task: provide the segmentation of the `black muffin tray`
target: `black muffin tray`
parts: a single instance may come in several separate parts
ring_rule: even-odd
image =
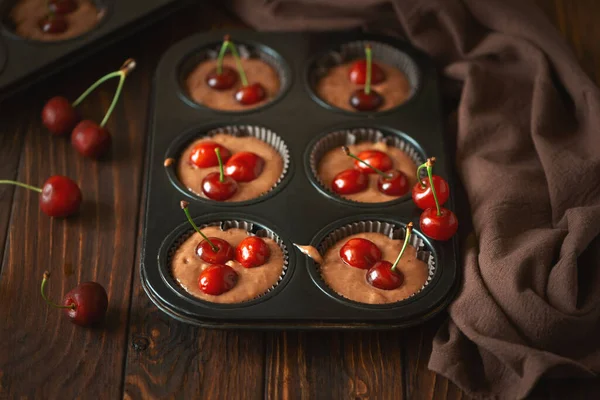
[[[91,54],[117,41],[122,40],[124,35],[132,33],[164,17],[179,6],[186,4],[190,0],[154,0],[132,1],[104,0],[93,0],[97,7],[105,10],[105,14],[96,27],[84,34],[74,38],[53,42],[47,42],[20,37],[14,31],[10,17],[10,13],[14,5],[19,0],[0,0],[0,99],[12,94],[44,79],[62,69],[83,60]]]
[[[163,56],[155,74],[149,129],[147,190],[141,261],[141,280],[146,293],[158,308],[177,320],[206,327],[264,329],[381,329],[411,326],[427,320],[447,306],[455,294],[459,278],[457,238],[442,242],[431,241],[419,232],[419,211],[408,195],[387,203],[369,204],[341,200],[332,194],[313,177],[315,145],[322,146],[324,136],[332,132],[347,131],[351,137],[379,136],[402,146],[419,162],[433,155],[437,158],[435,173],[449,179],[453,189],[442,125],[441,102],[436,71],[431,59],[399,39],[354,31],[311,33],[260,33],[248,31],[228,31],[193,35],[174,45]],[[280,239],[280,245],[288,254],[287,267],[278,284],[263,296],[239,304],[215,304],[194,298],[187,294],[170,275],[170,257],[179,244],[193,232],[180,207],[180,200],[188,200],[190,213],[199,226],[246,221],[250,231]],[[405,224],[411,221],[415,224],[414,239],[420,246],[420,257],[429,264],[429,280],[421,291],[406,300],[388,305],[368,305],[347,300],[330,290],[320,277],[318,265],[295,247],[294,243],[319,247],[331,232],[347,225],[349,233],[363,229],[384,232],[394,238],[403,238]],[[177,158],[190,142],[222,127],[227,131],[253,135],[273,141],[272,133],[276,133],[277,148],[288,160],[287,171],[273,190],[254,200],[236,203],[215,202],[200,197],[187,190],[178,180],[174,166],[164,166],[166,158]],[[254,54],[273,65],[282,77],[281,93],[267,105],[242,112],[217,111],[195,103],[188,96],[183,83],[192,66],[207,57],[214,57],[226,32],[244,53]],[[405,71],[415,88],[409,100],[394,109],[376,113],[353,113],[329,106],[317,98],[312,89],[314,82],[327,66],[345,58],[337,49],[364,47],[364,41],[372,42],[375,59],[393,62]],[[446,207],[454,209],[452,192]]]

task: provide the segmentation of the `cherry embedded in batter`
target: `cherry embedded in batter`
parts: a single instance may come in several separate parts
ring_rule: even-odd
[[[409,192],[409,182],[407,177],[402,171],[396,170],[392,170],[386,172],[385,176],[380,176],[378,179],[378,188],[380,192],[385,194],[389,196],[402,196]]]
[[[235,270],[229,266],[224,264],[211,264],[199,275],[198,282],[199,289],[206,294],[218,296],[234,288],[239,280],[239,277]]]
[[[363,85],[366,83],[367,71],[367,59],[362,59],[354,62],[351,66],[349,72],[349,78],[352,83],[359,85]],[[372,61],[371,68],[371,82],[373,85],[381,83],[385,80],[385,73],[381,67],[376,63]]]
[[[197,226],[191,217],[188,209],[189,203],[185,201],[181,201],[180,206],[183,210],[190,224],[198,234],[205,239],[198,243],[196,250],[196,255],[206,262],[213,264],[224,264],[229,261],[234,259],[234,249],[228,242],[222,239],[214,237],[207,237]]]
[[[348,169],[339,173],[335,176],[331,185],[332,189],[336,194],[345,195],[354,194],[363,191],[368,187],[369,181],[367,175],[356,169]]]
[[[366,79],[364,89],[358,89],[352,93],[349,101],[352,107],[359,111],[373,111],[381,107],[384,101],[383,97],[378,92],[371,88],[372,80],[372,59],[371,48],[370,44],[365,46],[366,60]]]
[[[217,166],[219,165],[218,159],[215,152],[215,148],[219,148],[222,160],[225,162],[231,157],[231,152],[223,146],[213,141],[202,141],[194,146],[190,154],[190,162],[198,168],[207,168]]]
[[[270,256],[270,249],[264,240],[256,236],[250,236],[241,241],[236,250],[236,259],[244,268],[254,268],[262,265],[267,262]]]
[[[43,18],[39,22],[39,26],[41,30],[45,33],[53,34],[57,34],[64,33],[68,28],[68,24],[67,20],[63,17],[59,15],[55,14],[50,14]]]
[[[228,49],[233,45],[230,39],[230,35],[225,35],[217,60],[217,64],[216,68],[207,74],[206,81],[209,87],[219,91],[230,89],[234,86],[238,78],[238,73],[233,69],[229,67],[223,66],[223,59]]]
[[[239,182],[249,182],[257,178],[262,172],[265,164],[263,158],[252,152],[240,152],[233,155],[225,164],[225,174],[230,177]]]
[[[436,206],[432,192],[430,189],[430,180],[426,178],[421,180],[420,173],[423,168],[430,168],[432,169],[435,163],[435,157],[430,157],[427,162],[418,167],[417,172],[417,176],[419,180],[414,186],[412,190],[412,197],[416,206],[424,210],[428,208],[432,208]],[[444,179],[437,175],[431,175],[431,180],[435,189],[438,201],[440,206],[444,204],[448,200],[450,191],[448,184]]]
[[[247,105],[252,105],[258,103],[263,100],[266,96],[266,92],[263,86],[259,83],[254,83],[249,85],[247,84],[241,87],[235,94],[235,98],[240,104]]]
[[[56,304],[49,300],[45,293],[45,290],[49,276],[47,270],[43,275],[43,279],[41,285],[41,294],[46,303],[55,308],[63,309],[65,313],[72,323],[82,326],[93,326],[103,321],[107,312],[108,304],[108,297],[106,291],[103,286],[96,282],[85,282],[80,284],[65,295],[62,305]]]
[[[218,147],[214,149],[218,159],[219,167],[219,172],[214,172],[207,175],[202,181],[202,190],[207,198],[218,201],[224,201],[232,197],[236,193],[238,185],[234,179],[226,175],[225,177],[223,163],[220,154],[220,150]]]
[[[361,238],[354,238],[347,241],[341,248],[339,253],[341,258],[346,264],[356,268],[367,269],[371,267],[382,258],[382,252],[375,244],[369,240]]]
[[[77,113],[69,101],[64,97],[60,96],[56,96],[47,101],[42,111],[42,122],[51,133],[55,135],[63,135],[72,131],[78,121],[78,117]]]
[[[381,151],[377,150],[366,150],[361,152],[356,156],[355,163],[355,167],[367,174],[377,173],[377,170],[384,172],[390,170],[393,166],[393,162],[391,158],[385,153]]]
[[[50,11],[55,14],[62,14],[62,15],[71,13],[77,9],[77,2],[73,0],[48,0],[47,4]]]
[[[396,268],[408,244],[413,227],[412,221],[407,226],[403,245],[397,258],[393,264],[387,261],[380,261],[374,264],[368,271],[366,277],[368,283],[377,288],[384,290],[392,290],[401,286],[404,281],[404,275]]]

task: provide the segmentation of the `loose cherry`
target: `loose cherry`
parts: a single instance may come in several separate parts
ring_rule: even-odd
[[[40,188],[15,181],[7,180],[0,180],[0,184],[11,184],[35,191],[40,192],[40,209],[49,216],[54,217],[66,217],[76,213],[79,210],[82,199],[81,191],[75,182],[68,178],[63,176],[55,175],[47,179],[42,188]]]
[[[264,159],[252,152],[240,152],[233,155],[225,164],[225,174],[230,177],[239,182],[249,182],[257,178],[261,174],[264,167]]]
[[[217,166],[219,165],[218,159],[215,152],[216,147],[220,149],[221,157],[225,163],[231,156],[231,152],[223,146],[213,141],[202,141],[195,145],[192,149],[190,156],[190,162],[198,168],[205,168]]]
[[[355,160],[355,166],[363,172],[368,174],[377,173],[377,170],[385,172],[391,169],[393,165],[392,159],[385,153],[381,151],[377,150],[366,150],[360,152]]]
[[[378,92],[371,88],[372,80],[372,54],[370,45],[365,45],[366,61],[366,79],[364,89],[358,89],[351,94],[350,101],[350,105],[359,111],[372,111],[378,109],[383,104],[384,100],[382,96]]]
[[[60,96],[56,96],[47,101],[42,111],[42,122],[51,133],[55,135],[63,135],[72,131],[78,121],[78,116],[76,111],[66,98]]]
[[[226,49],[229,48],[234,58],[242,86],[235,92],[234,97],[237,102],[243,105],[250,105],[258,103],[266,98],[266,89],[259,83],[249,84],[248,80],[242,65],[240,56],[234,43],[230,41],[229,35],[226,35],[221,51],[222,55]]]
[[[367,59],[362,59],[354,62],[351,67],[349,71],[349,78],[352,83],[359,85],[364,85],[366,81],[367,73]],[[385,73],[381,67],[376,63],[372,61],[371,68],[371,84],[379,84],[385,80]]]
[[[45,293],[45,288],[50,274],[46,271],[43,275],[43,279],[41,285],[41,294],[43,298],[50,306],[63,309],[65,313],[72,323],[82,326],[90,326],[98,324],[104,320],[108,306],[108,299],[107,294],[103,286],[96,282],[88,282],[82,283],[66,294],[61,305],[56,304],[49,300]]]
[[[236,259],[244,268],[252,268],[260,266],[267,262],[270,256],[270,249],[264,240],[256,236],[250,236],[241,241],[236,250]]]
[[[41,30],[45,33],[55,34],[64,33],[68,28],[68,23],[66,19],[59,15],[50,14],[39,21],[39,26]]]
[[[189,222],[197,233],[205,239],[198,243],[196,250],[196,255],[206,262],[213,264],[224,264],[234,258],[234,249],[228,242],[222,239],[214,237],[207,237],[196,225],[190,215],[188,209],[189,203],[181,200],[180,205],[184,212]]]
[[[226,200],[232,197],[237,191],[237,182],[232,178],[226,175],[225,177],[223,163],[220,154],[220,150],[218,147],[214,149],[218,159],[219,167],[219,172],[214,172],[207,175],[202,181],[202,192],[210,199],[220,201]]]
[[[77,3],[73,0],[50,0],[47,2],[49,10],[53,13],[58,14],[69,14],[77,9]]]
[[[199,275],[198,281],[198,285],[201,291],[207,294],[218,296],[232,289],[237,284],[239,277],[235,270],[229,266],[224,264],[211,264]]]
[[[334,178],[331,185],[332,189],[336,194],[347,195],[360,192],[366,189],[369,183],[368,176],[360,171],[355,169],[347,169],[337,174]]]
[[[382,259],[382,251],[372,242],[366,239],[360,238],[353,238],[346,242],[341,248],[339,254],[344,263],[356,268],[367,269],[374,265],[374,264]]]
[[[414,186],[412,190],[412,197],[416,206],[424,210],[428,208],[433,208],[436,206],[432,192],[430,189],[430,179],[420,179],[420,170],[429,166],[433,168],[435,161],[435,157],[431,157],[428,161],[417,168],[417,177],[419,180]],[[448,184],[444,179],[437,175],[432,175],[432,179],[439,204],[442,205],[448,200],[450,191]]]
[[[404,276],[401,271],[397,270],[397,266],[407,246],[412,231],[413,225],[411,221],[406,228],[406,233],[403,245],[397,258],[393,264],[387,261],[380,261],[374,264],[368,271],[366,276],[368,283],[377,288],[384,290],[392,290],[401,286],[404,281]]]
[[[206,78],[206,81],[209,87],[220,91],[229,89],[233,87],[237,81],[238,75],[236,71],[232,68],[223,66],[223,59],[227,51],[232,45],[229,35],[225,35],[217,60],[217,67],[209,73]]]

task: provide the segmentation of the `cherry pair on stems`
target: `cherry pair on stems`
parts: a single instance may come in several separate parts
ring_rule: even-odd
[[[53,135],[65,135],[71,132],[71,142],[74,148],[81,154],[90,158],[99,158],[109,150],[112,140],[109,132],[105,127],[118,101],[126,78],[136,65],[135,59],[127,59],[119,70],[105,75],[88,88],[82,95],[71,104],[65,97],[57,96],[50,99],[45,105],[42,111],[42,122]],[[92,92],[105,81],[117,77],[119,78],[118,86],[108,109],[100,124],[90,120],[84,120],[78,123],[79,117],[75,108]]]
[[[339,254],[344,263],[352,267],[362,269],[368,269],[366,277],[368,283],[377,288],[384,290],[392,290],[401,286],[404,281],[404,276],[397,268],[403,254],[404,254],[412,232],[413,226],[412,222],[409,222],[406,227],[406,232],[402,248],[393,264],[382,259],[382,253],[375,243],[363,238],[355,238],[351,239],[344,244],[340,250]]]
[[[254,236],[250,236],[242,240],[235,249],[226,241],[222,239],[214,237],[208,237],[200,230],[191,217],[188,209],[189,203],[181,200],[180,205],[184,212],[190,224],[194,229],[203,239],[196,247],[196,255],[205,262],[210,264],[200,275],[198,279],[198,286],[204,293],[212,295],[220,295],[232,289],[238,283],[238,276],[234,269],[225,263],[234,259],[245,268],[255,268],[265,264],[270,256],[270,250],[265,241],[258,237]]]
[[[263,100],[266,96],[266,92],[263,86],[259,83],[249,84],[247,77],[243,68],[239,54],[229,35],[225,35],[218,57],[216,68],[209,73],[206,78],[206,82],[208,86],[216,90],[221,91],[231,89],[236,83],[238,79],[238,74],[241,81],[242,86],[235,92],[234,97],[237,102],[244,105],[250,105],[255,104]],[[234,58],[236,65],[238,71],[223,65],[223,59],[228,49],[230,50]]]
[[[65,32],[68,28],[68,22],[64,16],[71,13],[77,9],[77,4],[75,0],[47,0],[47,6],[49,13],[39,21],[39,26],[42,31],[46,33],[57,34]]]
[[[381,67],[372,61],[372,51],[371,47],[368,43],[365,47],[366,60],[358,60],[351,66],[349,76],[352,83],[359,84],[365,84],[363,88],[355,90],[351,95],[350,100],[350,105],[355,109],[359,111],[373,111],[381,107],[384,101],[383,96],[370,86],[377,84],[385,80],[385,75]]]

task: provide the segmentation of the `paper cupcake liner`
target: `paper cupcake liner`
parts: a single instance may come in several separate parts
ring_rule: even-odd
[[[318,174],[318,166],[325,154],[333,149],[356,144],[363,142],[382,142],[389,146],[395,147],[401,150],[409,156],[415,163],[418,166],[425,162],[425,157],[421,151],[408,141],[401,137],[393,133],[387,134],[383,131],[379,129],[369,128],[354,128],[335,131],[325,135],[315,143],[309,156],[309,164],[312,175],[317,184],[325,191],[332,196],[351,203],[361,203],[356,201],[348,199],[333,192],[328,183],[322,181]],[[405,195],[389,201],[394,201],[410,197],[410,192]],[[371,203],[374,204],[382,204],[380,203]]]
[[[369,232],[370,233],[380,233],[394,240],[404,240],[406,233],[406,228],[397,224],[381,221],[370,220],[351,223],[336,229],[327,235],[316,247],[319,252],[322,256],[333,246],[340,241],[352,235]],[[417,258],[427,264],[428,268],[428,277],[424,285],[417,291],[410,296],[398,302],[402,302],[414,296],[422,291],[432,280],[436,272],[436,264],[434,254],[420,236],[415,234],[413,229],[413,233],[409,239],[409,244],[417,249]],[[345,298],[332,290],[327,284],[320,274],[320,265],[315,263],[318,273],[323,284],[332,292],[349,301],[354,301]],[[392,305],[397,303],[388,303]]]
[[[272,239],[280,248],[284,257],[284,262],[282,272],[276,283],[270,287],[267,291],[260,295],[242,302],[243,303],[263,297],[274,290],[283,279],[288,270],[289,262],[289,255],[288,250],[282,239],[272,231],[261,227],[251,222],[240,220],[227,220],[223,221],[218,221],[197,225],[201,229],[213,226],[218,226],[221,230],[225,231],[229,229],[236,228],[246,230],[252,236]],[[167,255],[167,269],[169,273],[169,277],[175,285],[180,286],[172,274],[172,270],[171,265],[174,254],[181,245],[196,232],[192,227],[179,236],[170,246]],[[182,291],[195,300],[207,301],[194,297],[182,288]],[[241,304],[239,303],[222,303],[225,304]]]
[[[337,49],[328,52],[315,60],[309,72],[309,81],[312,91],[316,94],[315,88],[319,80],[326,75],[332,67],[350,62],[356,59],[360,59],[365,57],[365,45],[370,44],[372,51],[373,59],[394,67],[404,73],[411,87],[411,91],[407,101],[417,92],[420,86],[420,71],[415,61],[407,54],[397,48],[390,45],[374,41],[353,41],[342,45]]]

